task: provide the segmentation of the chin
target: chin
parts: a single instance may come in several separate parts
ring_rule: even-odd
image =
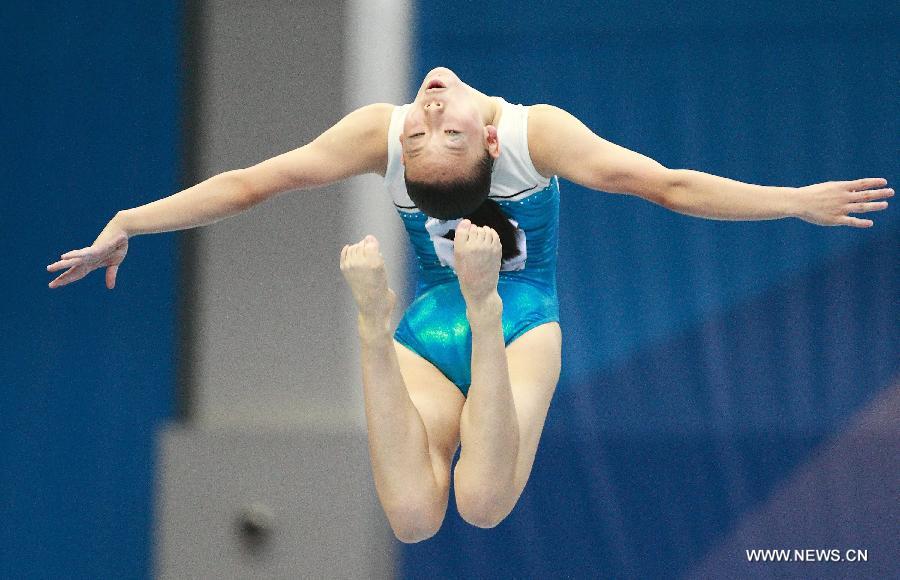
[[[454,72],[450,69],[442,66],[438,66],[429,71],[426,76],[443,72],[444,73],[448,73],[454,76],[456,76]]]

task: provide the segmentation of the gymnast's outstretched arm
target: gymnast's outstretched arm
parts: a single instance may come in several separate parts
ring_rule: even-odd
[[[78,280],[97,268],[106,267],[106,287],[113,289],[117,271],[127,252],[129,238],[136,235],[180,230],[210,224],[242,212],[283,192],[323,186],[358,174],[384,172],[387,156],[387,131],[393,106],[388,104],[374,104],[359,109],[349,114],[309,144],[247,168],[223,172],[191,187],[167,197],[135,208],[119,211],[90,246],[63,254],[58,261],[46,267],[49,272],[66,270],[49,284],[49,288],[56,288]]]
[[[844,225],[869,228],[874,222],[847,215],[887,209],[888,203],[882,200],[895,194],[882,177],[820,183],[802,187],[778,187],[754,185],[689,169],[669,169],[650,158],[609,142],[596,135],[575,117],[563,110],[549,105],[535,105],[530,109],[528,135],[531,155],[537,170],[546,176],[555,174],[595,190],[636,195],[680,213],[703,218],[723,220],[761,220],[796,217],[817,225]]]

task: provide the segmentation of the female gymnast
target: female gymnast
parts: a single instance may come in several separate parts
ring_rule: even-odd
[[[544,422],[560,373],[561,338],[556,287],[559,192],[557,176],[595,190],[635,195],[682,214],[721,220],[759,220],[796,217],[815,224],[869,227],[874,223],[847,214],[883,210],[893,192],[881,178],[822,183],[796,188],[752,185],[696,171],[668,169],[654,160],[601,139],[568,112],[547,104],[521,106],[478,92],[445,67],[429,71],[410,105],[374,104],[355,110],[309,144],[247,168],[224,172],[185,190],[145,205],[118,212],[89,247],[64,253],[47,271],[67,270],[48,284],[52,289],[78,280],[97,268],[106,267],[106,286],[112,289],[132,236],[201,226],[235,215],[286,191],[316,187],[368,172],[382,175],[417,254],[419,278],[415,298],[395,330],[390,326],[396,295],[389,287],[378,242],[372,235],[341,250],[340,267],[357,304],[365,406],[371,462],[377,494],[397,539],[417,543],[435,534],[443,521],[448,501],[452,458],[461,444],[460,456],[453,472],[456,502],[461,516],[476,527],[495,527],[514,507],[529,477]]]

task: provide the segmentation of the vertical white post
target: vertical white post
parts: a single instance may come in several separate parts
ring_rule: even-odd
[[[403,104],[410,100],[410,43],[412,36],[411,0],[348,0],[346,7],[345,63],[344,96],[347,111],[376,102]],[[390,286],[399,294],[398,312],[406,302],[403,293],[406,286],[407,257],[405,231],[380,177],[370,175],[357,178],[348,183],[346,231],[354,243],[370,232],[378,238],[386,261]],[[358,393],[358,405],[362,406],[362,389]],[[347,308],[354,308],[351,302]]]

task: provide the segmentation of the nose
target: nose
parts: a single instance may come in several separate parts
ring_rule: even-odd
[[[442,110],[443,108],[443,104],[439,101],[433,101],[425,104],[425,107],[426,111],[437,110]]]

